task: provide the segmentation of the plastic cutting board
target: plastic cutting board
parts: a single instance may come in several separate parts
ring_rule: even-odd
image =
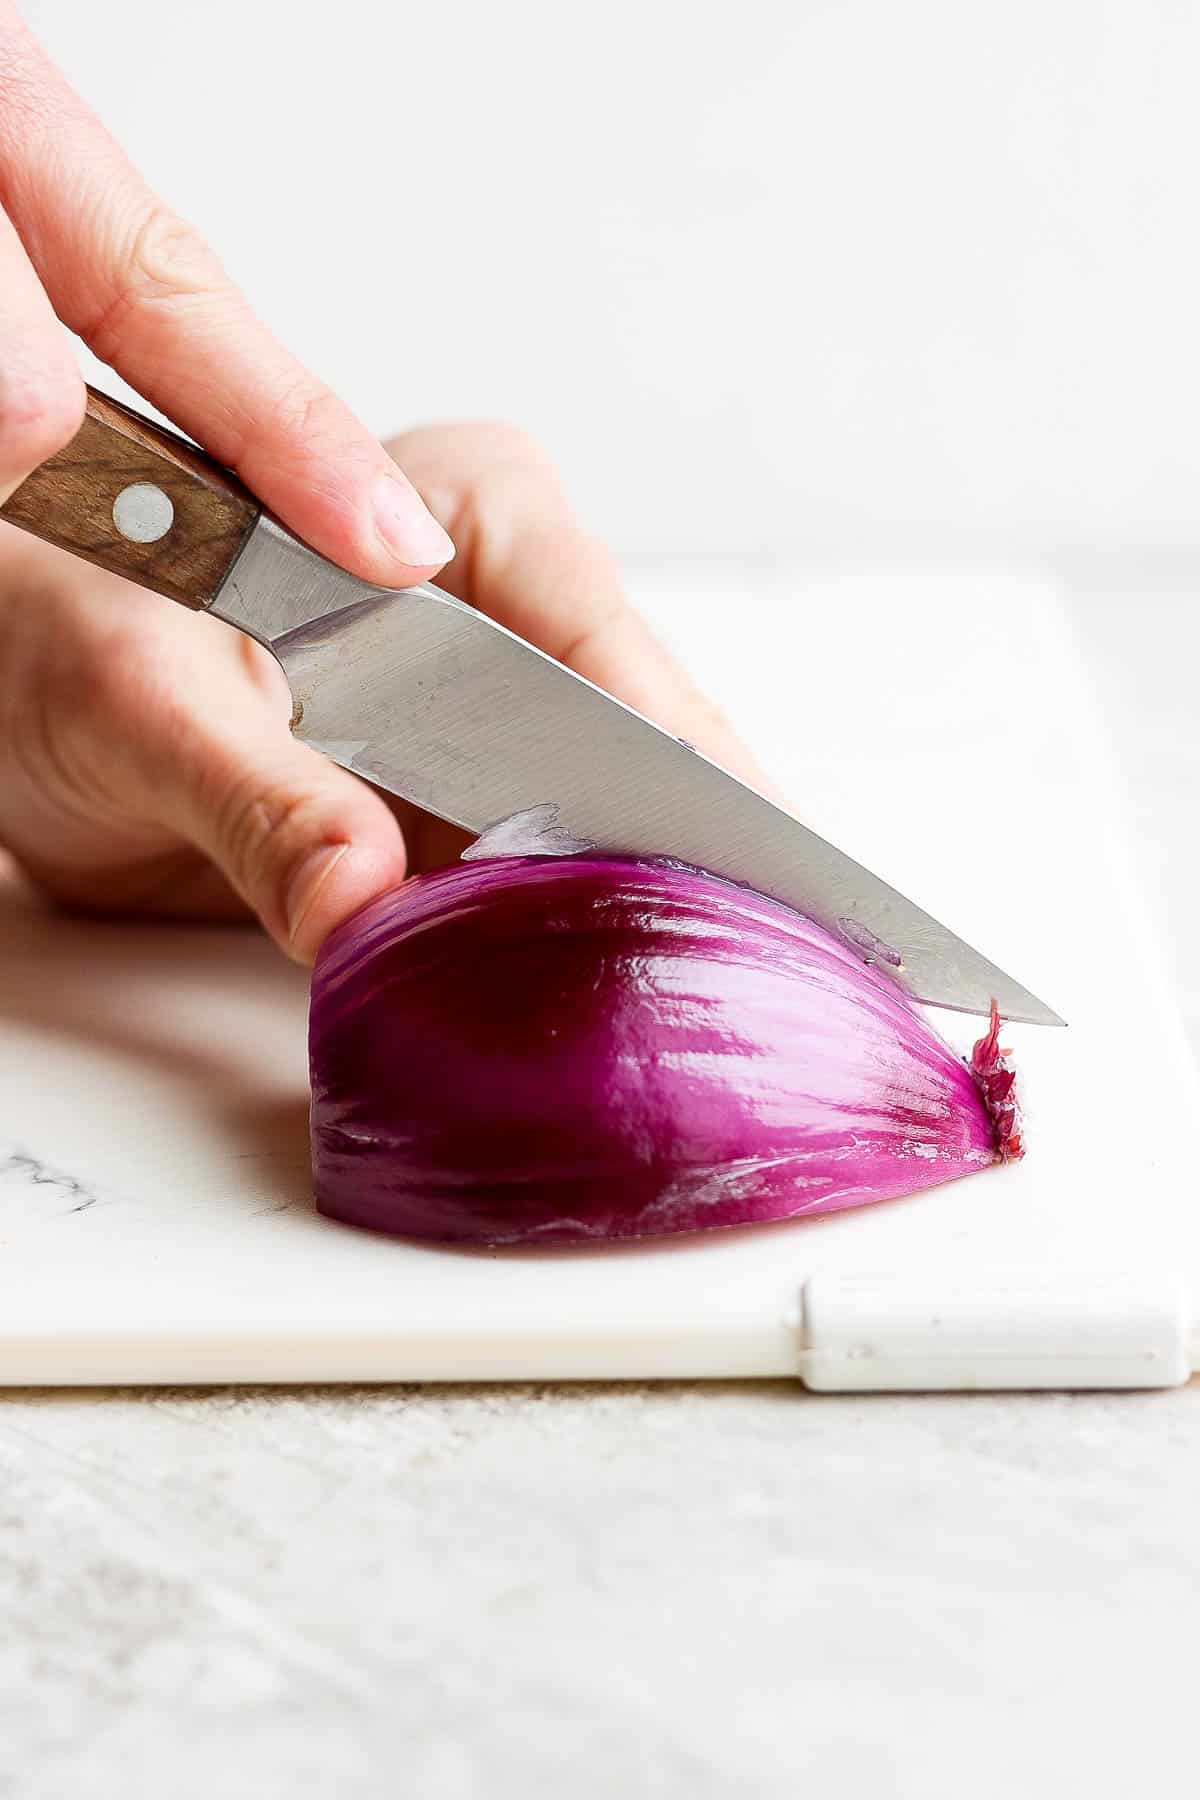
[[[831,571],[720,582],[680,574],[644,581],[638,597],[759,748],[805,818],[968,937],[1068,1017],[1067,1032],[1010,1027],[1027,1105],[1027,1160],[906,1200],[821,1220],[614,1248],[466,1254],[377,1239],[320,1219],[310,1203],[306,1139],[305,978],[248,931],[100,926],[49,916],[10,885],[0,897],[0,1381],[8,1384],[791,1375],[825,1388],[1169,1385],[1189,1375],[1200,1313],[1200,1225],[1187,1122],[1199,1119],[1197,1086],[1113,807],[1104,751],[1050,581],[985,571]],[[966,1048],[978,1024],[939,1013],[941,1028]]]

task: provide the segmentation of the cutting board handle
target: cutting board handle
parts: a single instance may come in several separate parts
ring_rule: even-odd
[[[35,469],[0,508],[1,517],[61,548],[197,611],[211,604],[257,518],[261,508],[236,477],[195,446],[89,386],[85,421],[69,445]]]

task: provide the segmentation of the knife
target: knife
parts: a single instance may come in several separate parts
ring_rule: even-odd
[[[52,543],[192,609],[210,612],[264,644],[280,662],[291,687],[295,734],[348,769],[476,835],[524,811],[555,818],[564,834],[606,851],[674,857],[765,893],[813,917],[922,1003],[986,1015],[994,998],[1004,1018],[1039,1024],[1064,1023],[1047,1005],[891,887],[708,758],[462,602],[427,583],[400,591],[367,585],[312,551],[272,518],[234,477],[194,445],[90,388],[85,421],[72,443],[33,472],[0,508],[0,515]]]

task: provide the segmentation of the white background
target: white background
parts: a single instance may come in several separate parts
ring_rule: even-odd
[[[528,424],[559,454],[587,516],[625,550],[787,554],[807,550],[1060,553],[1081,545],[1189,545],[1197,540],[1200,275],[1195,252],[1200,141],[1200,12],[1173,0],[1013,0],[989,8],[946,0],[698,0],[612,0],[593,8],[547,0],[104,0],[28,0],[27,16],[152,181],[209,234],[275,328],[384,432],[419,418],[495,414]]]

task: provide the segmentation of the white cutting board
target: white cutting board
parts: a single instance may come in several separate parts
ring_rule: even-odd
[[[1037,578],[975,571],[827,571],[796,577],[674,575],[641,583],[638,599],[756,743],[803,816],[968,937],[1068,1017],[1067,1032],[1011,1027],[1028,1115],[1026,1161],[888,1205],[817,1220],[628,1247],[467,1254],[378,1239],[320,1219],[310,1203],[306,1141],[305,978],[250,932],[102,926],[48,916],[11,886],[0,891],[0,1383],[161,1382],[801,1374],[815,1386],[1134,1385],[1182,1379],[1193,1352],[1189,1315],[1200,1294],[1200,1202],[1192,1168],[1198,1089],[1112,810],[1101,739],[1078,690],[1055,587]],[[965,1048],[977,1024],[939,1013],[946,1033]]]

